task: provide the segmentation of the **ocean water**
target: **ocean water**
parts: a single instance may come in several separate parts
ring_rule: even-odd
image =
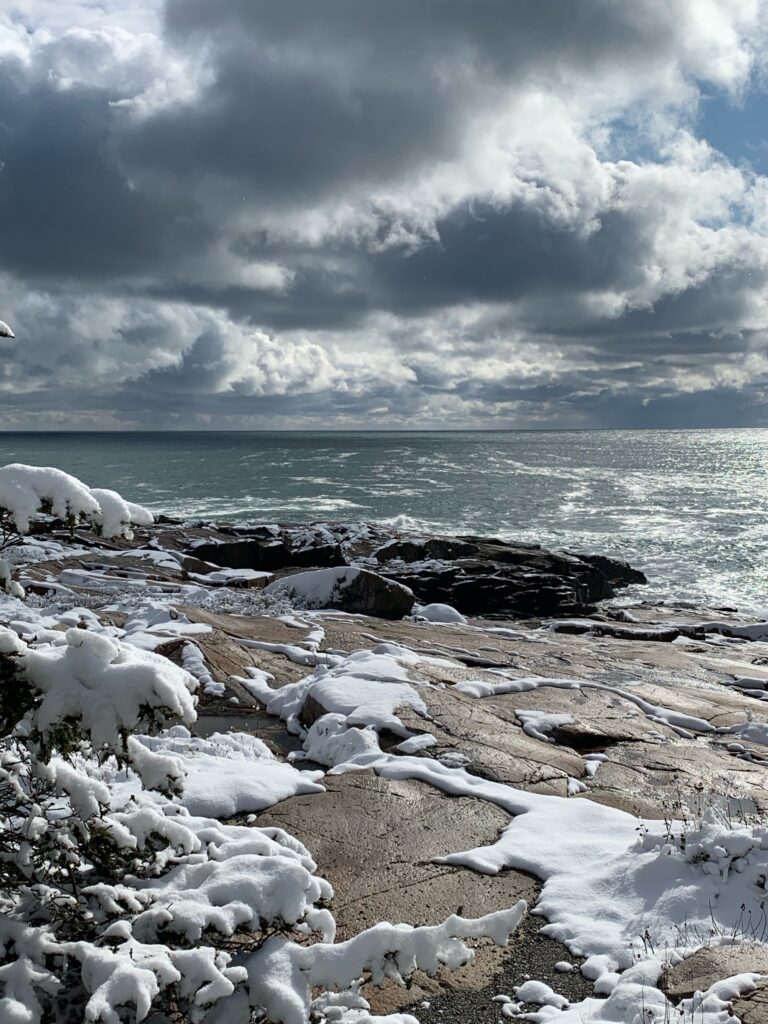
[[[757,615],[768,613],[768,429],[681,431],[304,433],[0,433],[0,465],[12,461],[58,466],[94,486],[110,487],[156,511],[183,516],[271,522],[349,521],[371,520],[442,533],[470,532],[539,542],[548,546],[603,553],[625,558],[648,574],[651,586],[635,592],[654,600],[679,600],[736,606]]]

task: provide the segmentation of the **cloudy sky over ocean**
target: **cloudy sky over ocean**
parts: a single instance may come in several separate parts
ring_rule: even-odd
[[[170,0],[9,0],[0,13],[0,316],[14,327],[17,339],[0,341],[0,428],[497,427],[733,426],[768,424],[768,6],[758,0]]]

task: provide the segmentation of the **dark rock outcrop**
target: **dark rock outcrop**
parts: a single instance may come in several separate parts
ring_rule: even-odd
[[[380,575],[409,587],[419,602],[449,604],[465,615],[530,618],[580,616],[593,613],[598,602],[614,596],[618,588],[645,583],[645,576],[626,562],[601,555],[549,550],[535,544],[471,535],[453,537],[400,535],[371,524],[353,531],[339,523],[315,523],[308,526],[285,524],[278,526],[219,526],[201,533],[198,540],[184,549],[187,554],[222,567],[273,572],[352,565],[375,566]]]
[[[373,555],[380,563],[395,560],[401,560],[407,563],[433,559],[440,560],[449,560],[476,555],[478,551],[478,545],[464,538],[443,538],[437,537],[420,540],[407,540],[393,539],[376,550]]]
[[[572,635],[583,635],[588,633],[597,637],[609,637],[615,639],[631,641],[672,642],[683,636],[693,639],[704,639],[704,633],[700,628],[690,627],[656,626],[645,628],[634,626],[617,626],[596,620],[588,622],[582,620],[570,621],[566,620],[552,624],[554,632]]]
[[[367,570],[361,571],[339,590],[338,607],[342,610],[354,613],[360,613],[387,619],[399,619],[411,613],[415,601],[413,592],[407,586]]]
[[[437,602],[450,604],[465,615],[510,615],[518,617],[534,617],[556,615],[581,615],[591,613],[598,601],[615,596],[615,588],[645,582],[645,576],[624,562],[604,557],[551,551],[535,545],[507,544],[495,538],[463,537],[455,539],[434,538],[391,542],[379,548],[374,555],[381,565],[380,573],[411,588],[418,600],[427,603]]]
[[[216,541],[196,545],[190,552],[194,557],[228,568],[248,569],[272,571],[296,567],[302,568],[340,566],[348,563],[339,545],[322,542],[295,548],[284,538],[268,535],[247,537],[231,541]]]
[[[348,563],[339,544],[316,544],[308,547],[291,550],[291,566],[310,568],[315,567],[327,567],[342,566]]]
[[[634,568],[624,560],[614,559],[598,554],[575,554],[568,552],[574,557],[591,564],[601,571],[611,586],[618,588],[635,584],[645,584],[647,580],[643,572]]]

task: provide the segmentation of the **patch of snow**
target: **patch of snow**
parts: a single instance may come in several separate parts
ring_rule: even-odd
[[[719,731],[725,735],[735,736],[739,741],[744,741],[754,743],[763,746],[768,746],[768,723],[758,722],[753,721],[722,728]]]
[[[237,637],[237,642],[243,646],[248,648],[281,654],[294,663],[300,665],[314,667],[319,664],[334,665],[339,664],[343,659],[334,655],[313,651],[296,645],[253,640],[245,638]]]
[[[455,689],[470,696],[478,698],[509,693],[524,692],[544,687],[550,687],[572,689],[591,688],[614,694],[630,702],[643,712],[650,721],[666,725],[683,738],[692,738],[695,733],[712,733],[716,731],[714,726],[706,720],[679,712],[659,705],[655,705],[629,690],[591,680],[544,677],[511,677],[505,676],[497,682],[481,681],[467,681],[456,684]]]
[[[707,633],[717,633],[727,638],[738,638],[754,642],[768,640],[768,622],[764,621],[741,625],[729,622],[712,621],[697,624],[698,628]]]
[[[585,755],[584,759],[585,763],[585,772],[588,779],[593,779],[600,767],[608,758],[606,754],[597,752]]]
[[[423,606],[417,606],[415,613],[417,617],[425,619],[430,622],[434,623],[457,624],[468,624],[468,619],[450,605],[437,603],[433,603]]]
[[[526,1014],[524,1018],[538,1024],[586,1024],[642,1024],[677,1020],[699,1024],[735,1024],[730,1005],[735,998],[755,990],[759,974],[743,974],[717,982],[703,992],[698,992],[691,998],[682,999],[675,1005],[668,1001],[656,986],[664,966],[661,957],[653,957],[631,967],[616,977],[607,998],[589,998],[561,1009],[550,1006],[543,1007],[537,1012]]]
[[[321,716],[307,731],[303,743],[304,755],[294,752],[289,755],[289,760],[294,761],[305,757],[320,764],[332,766],[338,763],[340,759],[345,762],[353,762],[359,756],[380,753],[378,735],[372,727],[358,728],[348,724],[347,716],[332,713]]]
[[[572,777],[568,777],[567,782],[567,795],[570,797],[576,796],[587,791],[587,786],[580,780]]]
[[[398,752],[405,754],[414,754],[427,749],[435,745],[437,741],[433,735],[425,733],[420,735],[413,736],[406,740],[398,744],[395,748]]]
[[[678,947],[680,920],[685,920],[692,933],[709,934],[713,924],[727,934],[734,926],[734,909],[742,904],[758,918],[761,890],[756,883],[768,870],[768,830],[761,828],[731,830],[726,823],[705,820],[700,831],[688,837],[684,851],[668,845],[664,823],[652,821],[639,839],[636,818],[622,811],[593,803],[519,791],[422,758],[381,756],[356,759],[352,768],[372,767],[385,778],[421,780],[452,794],[490,800],[514,817],[499,839],[492,845],[435,859],[439,863],[461,865],[490,875],[512,867],[532,873],[545,881],[537,909],[549,921],[543,932],[564,943],[573,954],[588,957],[584,973],[595,978],[631,967],[637,956],[644,956],[640,938],[647,931],[658,949]]]
[[[285,685],[275,690],[252,679],[248,690],[266,706],[268,713],[280,715],[294,731],[300,731],[299,718],[307,700],[312,697],[327,713],[343,714],[350,725],[373,725],[378,729],[388,729],[397,735],[410,736],[395,713],[399,707],[410,706],[420,715],[427,715],[426,705],[408,680],[407,667],[397,658],[404,655],[404,649],[392,644],[381,644],[370,651],[359,650],[345,658],[337,658],[334,667],[320,666],[309,676],[295,683]]]
[[[246,963],[249,975],[252,1001],[264,1007],[268,1018],[288,1024],[305,1024],[310,1017],[312,987],[348,989],[368,971],[374,984],[380,985],[388,978],[400,982],[418,968],[434,975],[442,964],[455,969],[472,959],[474,952],[465,945],[464,939],[487,936],[500,945],[506,945],[509,935],[517,928],[527,909],[526,903],[521,901],[513,907],[471,921],[454,915],[439,925],[414,928],[406,924],[380,923],[341,943],[333,944],[319,943],[305,946],[279,939],[270,939]]]
[[[479,680],[463,681],[455,684],[454,689],[471,697],[480,698],[519,692],[525,692],[543,687],[551,687],[567,689],[580,689],[584,684],[584,680],[568,678],[531,676],[527,677],[513,677],[503,676],[497,681]]]
[[[185,781],[182,802],[194,816],[231,817],[239,813],[260,811],[290,796],[324,791],[318,781],[323,772],[302,772],[276,759],[268,747],[256,737],[242,732],[215,733],[205,739],[192,736],[184,726],[175,726],[155,737],[141,736],[139,741],[151,751],[160,754],[170,754],[181,760],[185,774]]]
[[[9,562],[4,558],[0,558],[0,588],[12,597],[22,600],[25,596],[25,591],[22,585],[12,578],[12,568]]]
[[[188,641],[181,647],[181,659],[182,667],[192,675],[202,687],[205,694],[222,697],[226,691],[226,684],[214,680],[207,666],[201,650],[196,644]]]
[[[249,677],[236,677],[241,685],[250,693],[255,696],[259,696],[256,691],[263,692],[264,687],[268,687],[269,682],[274,680],[274,675],[266,671],[250,665],[248,668]]]
[[[209,573],[203,574],[191,572],[187,573],[189,579],[202,584],[215,584],[224,586],[228,585],[245,583],[259,580],[272,578],[274,574],[269,572],[250,569],[218,569]]]
[[[529,980],[514,989],[517,1000],[524,1003],[532,1003],[543,1006],[551,1006],[560,1009],[568,1006],[568,999],[554,992],[552,988],[541,981]]]
[[[550,743],[556,742],[551,734],[555,730],[562,725],[575,723],[573,717],[566,713],[557,713],[535,710],[515,709],[515,714],[522,724],[523,732],[532,737]]]
[[[146,600],[128,616],[124,626],[124,640],[133,646],[147,650],[153,650],[168,640],[179,637],[212,633],[212,627],[203,623],[194,623],[186,616],[163,602],[154,600]]]

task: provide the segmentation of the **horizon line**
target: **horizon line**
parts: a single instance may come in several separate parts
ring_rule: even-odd
[[[435,434],[442,433],[484,434],[489,433],[576,433],[599,432],[650,432],[657,431],[672,432],[758,430],[768,430],[768,424],[756,425],[642,426],[578,427],[435,427],[363,428],[356,427],[336,428],[160,428],[91,429],[75,428],[25,429],[0,429],[0,436],[37,435],[44,436],[79,435],[194,434],[202,435],[229,434],[321,434],[325,435],[342,434],[388,434],[411,433]]]

